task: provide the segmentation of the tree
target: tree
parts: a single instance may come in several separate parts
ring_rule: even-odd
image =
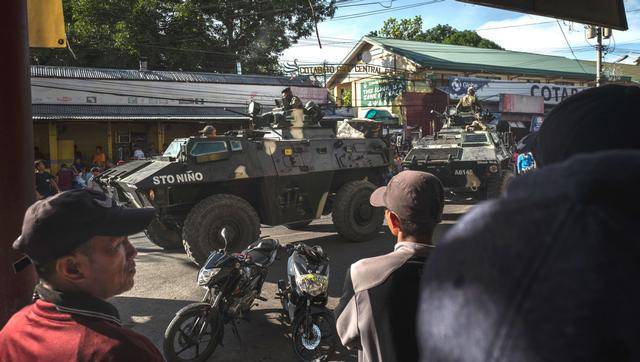
[[[439,24],[431,28],[424,31],[422,30],[423,24],[421,16],[415,16],[414,18],[398,20],[392,17],[386,20],[380,30],[370,32],[367,36],[377,36],[398,39],[447,44],[468,46],[481,48],[502,49],[499,45],[478,35],[475,31],[467,30],[460,31],[448,25]]]
[[[327,3],[322,0],[301,1],[291,0],[258,1],[226,0],[63,0],[69,45],[76,55],[75,60],[67,50],[39,49],[32,51],[31,63],[39,64],[105,67],[136,67],[140,57],[147,57],[150,69],[173,69],[230,72],[235,72],[237,60],[242,63],[243,71],[249,73],[272,73],[278,70],[278,56],[299,39],[313,34],[315,22],[332,17],[336,9],[334,0]]]

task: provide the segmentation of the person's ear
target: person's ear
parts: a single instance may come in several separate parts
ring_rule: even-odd
[[[391,211],[387,210],[385,210],[385,215],[387,223],[388,226],[391,232],[394,236],[397,236],[399,231],[400,231],[400,222],[399,218],[396,214]]]
[[[77,283],[85,279],[81,262],[77,256],[73,255],[69,255],[58,259],[56,263],[56,267],[57,275],[64,280],[74,283]]]

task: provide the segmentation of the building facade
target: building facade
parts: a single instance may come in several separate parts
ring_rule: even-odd
[[[342,105],[354,107],[361,118],[370,108],[380,108],[388,110],[400,117],[401,121],[410,128],[421,128],[426,135],[433,131],[434,115],[431,110],[441,112],[447,104],[455,104],[472,86],[476,91],[476,95],[484,107],[499,117],[504,116],[514,128],[529,128],[533,117],[542,116],[563,99],[595,84],[595,65],[561,57],[510,51],[372,37],[364,37],[350,52],[326,82],[337,102],[347,99]],[[523,97],[510,98],[508,112],[503,112],[504,94]],[[533,109],[539,109],[538,104],[542,105],[541,113],[526,113]],[[447,94],[443,105],[441,93]],[[538,102],[526,97],[538,97]],[[532,101],[537,107],[530,107]],[[527,112],[519,112],[522,107]]]
[[[268,109],[274,104],[274,99],[280,98],[282,89],[290,86],[294,93],[306,101],[313,101],[320,104],[327,102],[328,96],[326,89],[314,84],[309,79],[282,77],[184,72],[151,71],[39,66],[31,66],[32,109],[34,124],[34,145],[39,153],[50,161],[54,173],[62,163],[71,164],[77,151],[82,155],[84,163],[89,163],[97,146],[102,147],[108,160],[113,163],[130,158],[135,147],[139,147],[147,153],[161,152],[174,138],[193,136],[207,124],[214,125],[219,133],[248,125],[249,118],[243,115],[249,102],[254,99]]]

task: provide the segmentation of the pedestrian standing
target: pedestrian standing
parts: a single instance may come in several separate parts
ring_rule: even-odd
[[[360,260],[351,266],[347,272],[344,287],[344,292],[336,309],[338,335],[342,343],[349,348],[358,350],[358,361],[410,362],[418,360],[418,346],[416,341],[415,322],[417,311],[420,279],[425,261],[434,247],[433,234],[436,226],[441,220],[444,204],[444,191],[441,182],[433,175],[418,171],[403,171],[392,178],[388,185],[375,190],[370,197],[370,203],[375,207],[384,207],[387,226],[396,240],[394,251],[385,255]]]
[[[103,153],[102,148],[101,146],[97,146],[94,154],[92,158],[92,165],[95,166],[101,167],[105,167],[106,163],[106,156],[104,152]]]
[[[13,248],[26,254],[35,265],[40,281],[36,289],[37,300],[13,315],[0,332],[0,361],[81,361],[163,361],[162,355],[147,338],[123,326],[117,309],[107,299],[132,289],[134,283],[136,251],[127,236],[141,231],[148,226],[155,214],[154,208],[130,209],[121,208],[103,193],[85,190],[72,190],[35,203],[25,213],[21,234],[13,244]]]
[[[45,166],[43,160],[38,160],[34,162],[35,170],[35,174],[36,196],[37,199],[41,199],[46,198],[60,192],[57,184],[54,178],[50,173],[45,170]]]

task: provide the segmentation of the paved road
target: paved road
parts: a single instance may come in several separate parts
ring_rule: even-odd
[[[192,302],[200,301],[205,291],[196,285],[197,267],[190,262],[182,252],[166,252],[153,244],[143,235],[139,234],[130,238],[138,250],[136,282],[132,290],[111,300],[119,309],[125,325],[147,336],[162,350],[162,342],[165,329],[177,311]],[[287,329],[279,319],[279,300],[274,299],[277,280],[285,276],[286,256],[281,254],[271,269],[262,294],[268,301],[259,303],[250,314],[250,322],[241,321],[239,325],[240,341],[227,329],[224,340],[224,347],[218,347],[211,360],[220,361],[295,361]],[[281,243],[303,241],[312,245],[321,245],[331,258],[331,270],[328,307],[334,308],[339,300],[346,271],[350,264],[362,258],[382,254],[392,250],[393,240],[387,230],[381,231],[378,237],[368,242],[352,243],[346,241],[337,235],[329,217],[314,221],[305,231],[294,231],[281,227],[263,227],[262,234],[279,239]],[[443,232],[454,224],[458,217],[469,209],[470,205],[446,205],[444,221],[436,230],[436,241]],[[354,355],[343,349],[333,357],[338,361],[352,361],[356,359]]]

